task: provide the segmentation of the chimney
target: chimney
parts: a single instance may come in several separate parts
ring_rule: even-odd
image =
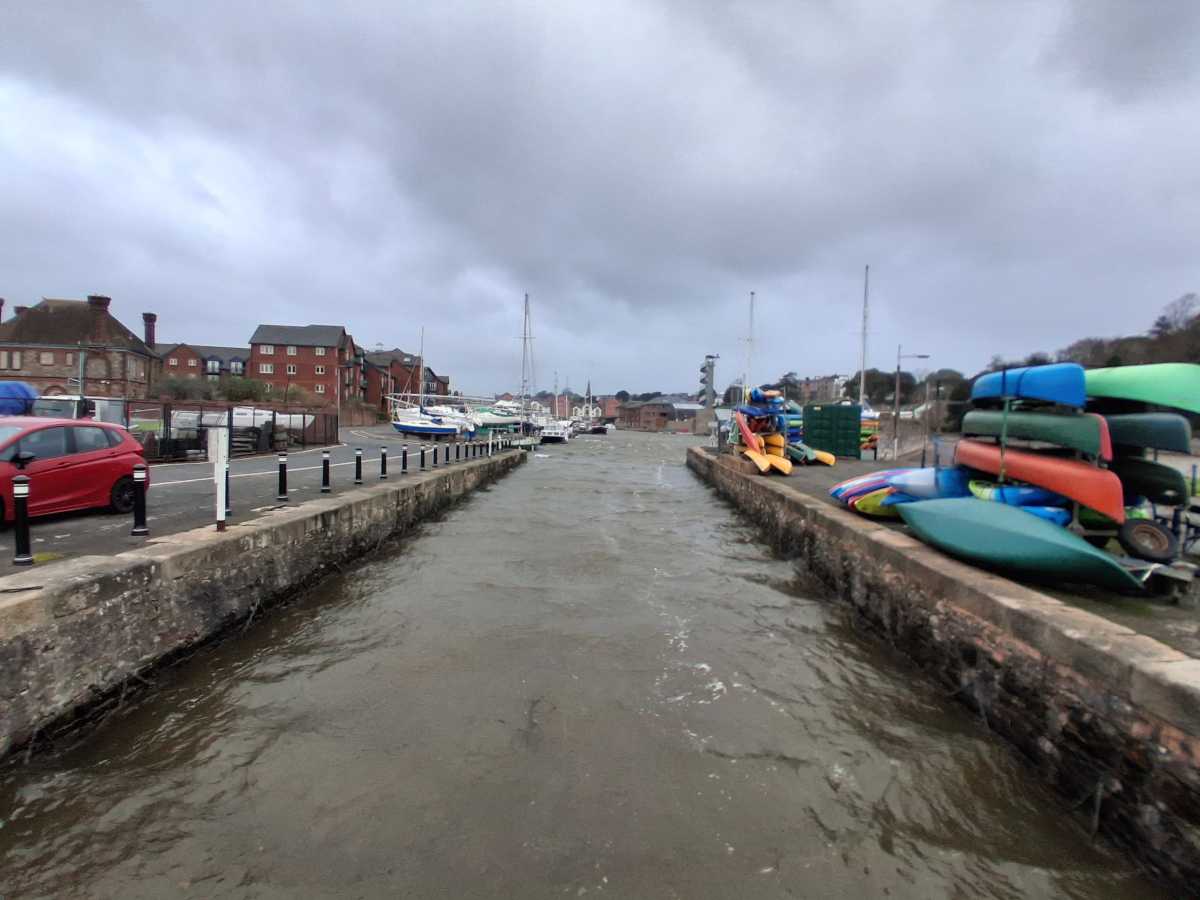
[[[144,312],[142,315],[144,326],[144,342],[152,351],[155,343],[157,314],[150,312]]]
[[[14,307],[14,312],[16,316],[20,316],[24,314],[30,307],[19,305]]]
[[[92,327],[89,335],[90,339],[99,342],[106,342],[109,337],[109,326],[107,313],[111,298],[101,295],[88,295],[87,303],[92,314]]]

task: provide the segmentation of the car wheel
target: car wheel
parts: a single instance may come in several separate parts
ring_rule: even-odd
[[[115,512],[125,514],[132,512],[134,505],[134,494],[135,488],[133,479],[129,476],[124,476],[117,481],[112,489],[110,497],[110,507]]]
[[[1158,522],[1146,519],[1130,519],[1122,525],[1118,534],[1118,540],[1123,549],[1132,556],[1151,562],[1169,563],[1175,560],[1179,551],[1177,536],[1165,526]]]

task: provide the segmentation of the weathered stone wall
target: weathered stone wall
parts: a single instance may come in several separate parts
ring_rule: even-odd
[[[1192,891],[1200,878],[1200,662],[1140,634],[1013,582],[960,563],[906,535],[787,488],[781,480],[744,474],[736,459],[690,447],[687,465],[763,527],[770,540],[784,553],[799,558],[845,602],[855,622],[887,638],[948,688],[946,692],[972,708],[989,728],[1015,745],[1044,779],[1064,794],[1069,808],[1156,873]]]
[[[412,475],[274,511],[220,533],[209,527],[150,540],[145,547],[110,557],[81,557],[43,569],[32,569],[0,580],[0,758],[76,715],[108,702],[131,680],[163,659],[199,643],[320,578],[326,571],[365,553],[524,461],[523,452],[510,451],[488,458]]]

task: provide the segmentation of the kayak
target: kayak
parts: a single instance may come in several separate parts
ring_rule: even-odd
[[[885,479],[874,479],[876,480],[867,481],[852,487],[840,495],[839,499],[846,505],[851,505],[853,501],[866,494],[886,488],[890,488],[889,482]]]
[[[956,467],[940,468],[926,467],[908,470],[889,479],[889,484],[898,491],[917,498],[928,499],[943,497],[959,497],[968,495],[967,472]]]
[[[1120,480],[1126,501],[1132,501],[1138,497],[1144,497],[1151,503],[1177,506],[1189,502],[1190,492],[1186,477],[1177,469],[1171,466],[1138,457],[1118,457],[1111,465],[1112,470]]]
[[[1057,526],[1064,527],[1070,523],[1072,518],[1071,511],[1060,507],[1046,506],[1018,506],[1017,509],[1036,516]]]
[[[783,434],[775,433],[771,433],[763,436],[763,440],[767,447],[777,447],[782,449],[787,443],[786,439]]]
[[[853,510],[865,515],[883,518],[900,518],[899,512],[893,505],[887,504],[886,499],[894,492],[889,486],[865,494],[855,499],[850,505]]]
[[[970,494],[978,499],[1018,506],[1059,507],[1068,505],[1070,501],[1065,497],[1043,488],[1030,485],[1016,485],[1012,484],[1000,485],[980,480],[971,479],[968,486]]]
[[[783,475],[790,475],[792,471],[793,465],[791,461],[779,455],[766,455],[766,457],[771,468]],[[768,448],[769,450],[774,448]]]
[[[1112,458],[1112,446],[1107,423],[1104,418],[1095,414],[1062,414],[1032,411],[1011,411],[1006,414],[998,410],[972,410],[964,416],[962,426],[963,434],[999,437],[1003,434],[1008,438],[1037,441],[1077,450],[1083,453],[1106,460]]]
[[[1184,363],[1160,363],[1095,369],[1086,372],[1086,392],[1089,397],[1129,400],[1176,408],[1200,414],[1200,365]]]
[[[761,474],[765,474],[771,469],[770,457],[756,451],[748,449],[743,449],[743,454],[755,464]]]
[[[1144,413],[1134,414],[1111,415],[1106,417],[1113,445],[1152,449],[1190,454],[1192,430],[1189,421],[1182,416],[1172,413]]]
[[[1124,522],[1124,506],[1121,482],[1115,473],[1078,460],[1008,448],[1002,455],[1000,446],[963,438],[956,446],[955,462],[994,475],[999,475],[1002,464],[1007,477],[1051,490],[1107,515],[1119,522]]]
[[[833,467],[836,463],[836,456],[828,451],[818,450],[798,441],[789,444],[788,451],[790,456],[797,461],[812,462],[818,462]]]
[[[1049,365],[1015,368],[989,373],[979,377],[972,387],[971,400],[994,400],[1013,399],[1041,401],[1079,408],[1085,405],[1086,399],[1084,369],[1076,363],[1058,363]]]
[[[875,471],[867,473],[847,479],[833,486],[828,493],[836,499],[840,499],[844,493],[865,482],[880,480],[887,481],[891,476],[910,470],[906,468]]]
[[[1141,583],[1112,557],[1060,526],[1028,514],[1020,508],[968,498],[948,498],[896,506],[906,523],[922,540],[955,557],[1006,573],[1065,582],[1089,583],[1115,589],[1141,588]]]
[[[882,501],[882,506],[892,506],[904,503],[916,502],[922,499],[893,489],[891,494]]]
[[[761,453],[763,447],[762,438],[755,434],[751,431],[744,415],[740,411],[735,413],[735,417],[742,440],[742,443],[751,450]]]

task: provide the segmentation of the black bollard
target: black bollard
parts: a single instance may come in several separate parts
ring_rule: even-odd
[[[462,441],[455,441],[455,461],[456,463],[460,461],[460,453],[462,446]]]
[[[436,470],[438,463],[438,457],[439,447],[436,441],[432,445],[432,453],[431,468]]]
[[[354,485],[363,485],[362,470],[362,458],[363,452],[361,448],[356,448],[355,453],[355,468]]]
[[[14,566],[26,566],[33,565],[34,561],[31,551],[28,511],[28,500],[30,489],[30,479],[22,474],[13,477],[12,484],[14,503],[14,523],[15,553],[13,561]]]
[[[322,480],[320,492],[325,493],[331,492],[330,475],[330,453],[327,449],[322,452]]]
[[[424,444],[422,444],[419,453],[419,471],[424,472],[426,464],[426,448]]]
[[[387,480],[388,476],[387,469],[387,464],[388,458],[387,447],[381,445],[380,450],[380,480]]]
[[[280,452],[278,455],[278,475],[277,502],[287,502],[288,498],[287,475],[287,452]]]
[[[406,475],[408,471],[408,447],[406,443],[402,445],[401,470],[401,476]]]
[[[130,533],[134,536],[148,536],[148,529],[146,521],[146,489],[147,469],[144,464],[136,464],[133,469],[134,491],[134,523]]]
[[[225,466],[225,515],[228,517],[232,512],[230,488],[230,464],[228,461]]]

